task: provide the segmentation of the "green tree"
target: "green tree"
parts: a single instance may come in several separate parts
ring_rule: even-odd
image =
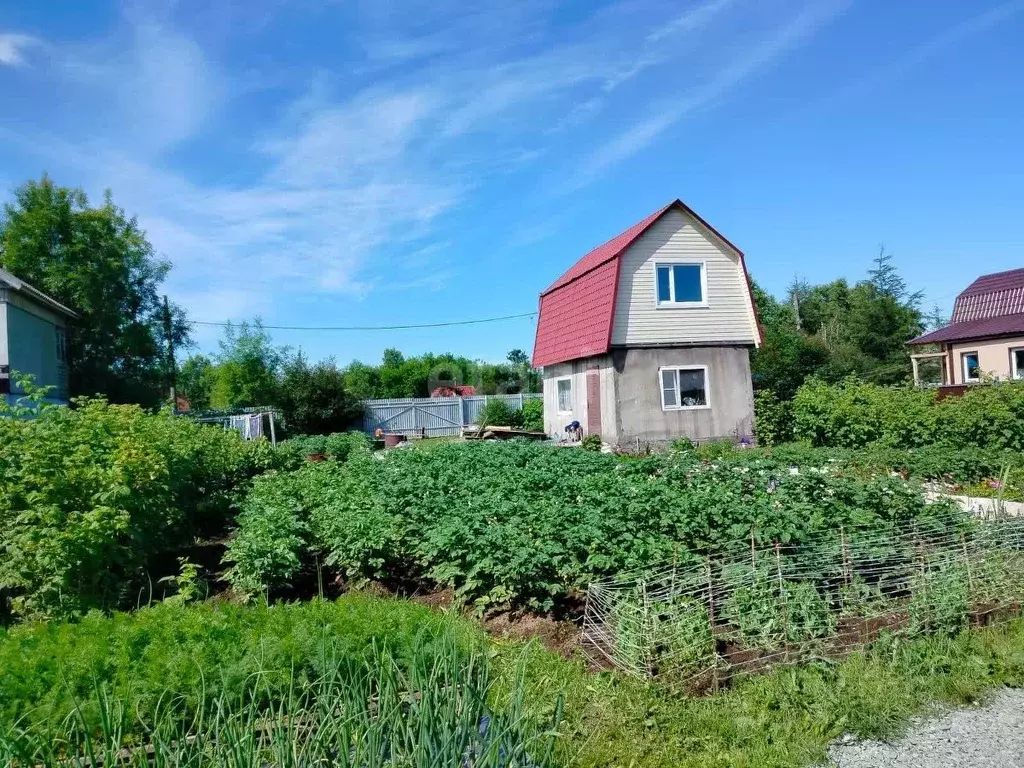
[[[380,389],[378,371],[375,367],[358,361],[354,361],[345,368],[343,373],[345,390],[355,399],[360,400],[371,399],[379,396]]]
[[[346,392],[344,375],[330,359],[311,365],[300,352],[285,363],[277,403],[281,408],[288,431],[292,434],[328,434],[350,429],[360,414],[359,402]]]
[[[14,201],[5,204],[0,218],[0,265],[76,311],[80,316],[69,328],[68,366],[72,395],[103,393],[110,401],[155,404],[167,393],[166,344],[163,331],[160,286],[168,274],[170,263],[158,257],[137,222],[114,204],[109,190],[100,207],[92,207],[82,190],[55,185],[46,175],[39,181],[30,181],[14,190]],[[172,338],[176,346],[187,342],[188,328],[182,308],[172,305]]]
[[[224,337],[220,342],[220,351],[216,358],[215,375],[210,399],[212,407],[219,408],[251,407],[272,404],[278,401],[280,379],[288,352],[287,348],[275,346],[258,318],[251,323],[243,322],[236,327],[230,324],[225,328]]]
[[[764,343],[753,353],[751,364],[755,389],[772,391],[782,400],[790,399],[804,380],[827,364],[829,357],[828,349],[816,338],[797,330],[795,313],[791,305],[781,303],[754,283],[753,293],[764,332]]]
[[[519,368],[524,368],[529,366],[529,357],[525,351],[516,347],[507,354],[507,361],[513,366]]]
[[[905,281],[894,264],[892,254],[887,252],[883,244],[879,248],[879,254],[874,258],[872,267],[868,272],[868,282],[875,287],[880,294],[890,297],[910,307],[916,308],[923,297],[923,291],[910,293]]]
[[[814,375],[826,381],[837,382],[850,375],[881,384],[900,383],[908,377],[910,369],[907,342],[924,330],[924,320],[919,308],[921,293],[911,293],[893,263],[892,258],[883,248],[875,258],[867,279],[852,285],[843,278],[816,287],[797,279],[789,287],[787,301],[780,302],[755,285],[754,293],[766,341],[752,356],[752,369],[756,389],[772,391],[781,400],[788,400],[810,375]]]
[[[177,391],[189,401],[190,408],[195,411],[210,409],[212,392],[216,381],[216,372],[213,362],[203,354],[196,354],[188,357],[179,367],[177,378]]]

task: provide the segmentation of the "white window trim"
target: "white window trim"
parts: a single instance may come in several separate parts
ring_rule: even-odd
[[[573,386],[572,375],[554,378],[554,388],[556,412],[560,415],[564,415],[573,413],[572,407],[573,393]],[[563,381],[569,381],[569,394],[570,408],[567,410],[562,410],[559,395],[559,383]]]
[[[661,399],[662,411],[668,411],[685,410],[683,411],[707,410],[712,407],[711,391],[707,365],[669,365],[658,368],[658,385]],[[664,395],[665,389],[663,385],[663,372],[667,370],[673,371],[700,370],[704,373],[705,396],[706,401],[705,405],[694,405],[690,406],[679,404],[674,406],[666,405]],[[675,374],[675,387],[677,403],[681,400],[681,393],[679,387],[678,373]]]
[[[703,260],[666,258],[654,260],[652,268],[653,272],[654,304],[656,309],[708,308],[707,261]],[[658,276],[657,271],[659,267],[666,266],[670,267],[677,265],[695,265],[701,268],[701,284],[702,300],[698,302],[659,301],[658,292]],[[674,277],[674,271],[670,269],[669,273],[670,283],[670,295],[675,296]]]
[[[1024,352],[1024,347],[1014,347],[1009,349],[1010,361],[1010,375],[1012,379],[1019,380],[1024,379],[1024,367],[1019,372],[1020,376],[1015,368],[1015,363],[1016,353],[1020,352]]]
[[[961,364],[963,380],[964,384],[971,383],[976,383],[981,381],[981,376],[979,375],[972,378],[969,374],[969,368],[967,362],[967,357],[973,355],[978,361],[978,369],[980,373],[980,356],[977,350],[973,351],[964,351],[960,353],[961,359]]]

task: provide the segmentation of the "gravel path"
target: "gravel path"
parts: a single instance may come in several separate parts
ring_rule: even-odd
[[[1005,689],[984,705],[953,711],[939,718],[931,720],[915,720],[907,734],[896,743],[870,742],[835,743],[829,751],[829,766],[847,768],[1024,768],[1024,689]]]

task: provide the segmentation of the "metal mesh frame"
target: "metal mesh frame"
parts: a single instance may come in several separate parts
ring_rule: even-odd
[[[752,530],[749,544],[706,558],[703,563],[682,566],[672,563],[594,583],[588,588],[582,643],[591,660],[638,677],[651,678],[698,692],[716,688],[724,681],[739,674],[818,659],[839,658],[887,633],[910,636],[938,632],[953,632],[968,625],[989,623],[1020,614],[1024,599],[1024,519],[978,520],[950,510],[933,517],[882,529],[875,525],[824,532],[798,545],[759,541]]]

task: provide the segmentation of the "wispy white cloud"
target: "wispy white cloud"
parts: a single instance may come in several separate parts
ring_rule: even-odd
[[[0,65],[15,66],[22,66],[26,64],[26,51],[32,47],[39,45],[41,41],[32,35],[13,33],[0,33]]]
[[[747,15],[757,0],[705,0],[682,15],[656,0],[621,0],[555,32],[548,22],[549,4],[485,2],[470,12],[456,0],[437,0],[412,13],[370,2],[350,45],[366,59],[345,68],[318,61],[303,72],[304,89],[275,72],[264,80],[264,111],[231,120],[242,90],[260,86],[260,73],[231,67],[202,36],[175,25],[174,13],[133,13],[110,39],[54,47],[55,75],[78,98],[72,129],[60,137],[46,131],[20,139],[50,167],[72,167],[92,191],[112,187],[118,203],[137,215],[157,248],[174,261],[170,287],[196,318],[208,320],[272,313],[283,297],[343,296],[357,300],[375,291],[439,290],[462,265],[449,259],[444,217],[460,206],[472,206],[475,192],[499,189],[506,174],[548,167],[580,185],[645,148],[691,112],[713,105],[740,82],[769,66],[842,8],[839,0],[823,0],[767,32]],[[237,172],[228,179],[197,165],[172,165],[197,141],[234,152]],[[639,102],[655,107],[621,134],[609,138],[595,120],[609,109],[635,114]],[[502,239],[520,247],[550,237],[556,224],[542,216]],[[587,171],[572,176],[571,167],[582,154]],[[749,27],[760,37],[748,45]],[[97,115],[86,106],[104,104]]]
[[[668,109],[636,124],[605,143],[589,154],[583,165],[583,169],[572,182],[571,189],[578,189],[581,184],[591,179],[613,165],[634,155],[644,149],[666,130],[677,122],[682,115],[682,111],[678,105],[674,105]]]
[[[322,109],[310,115],[294,134],[265,143],[262,148],[275,158],[274,176],[287,184],[300,185],[332,180],[339,177],[349,178],[354,171],[371,173],[382,164],[393,163],[403,156],[425,121],[438,108],[435,97],[428,88],[401,92],[370,91],[359,94],[347,103]]]
[[[146,22],[131,25],[125,34],[97,43],[64,46],[56,63],[62,77],[79,88],[81,100],[105,105],[102,111],[88,110],[76,103],[71,106],[82,109],[79,130],[88,132],[91,121],[110,117],[95,125],[95,130],[113,144],[143,154],[161,151],[195,135],[221,106],[227,96],[226,77],[207,57],[194,40],[170,28]]]
[[[840,88],[824,100],[815,104],[812,108],[862,96],[878,88],[893,82],[915,68],[937,57],[967,40],[990,30],[1024,11],[1024,0],[1014,0],[999,4],[956,24],[924,42],[910,48],[906,53],[895,60],[878,68]]]
[[[380,38],[363,41],[364,50],[371,61],[378,62],[386,62],[392,64],[413,61],[457,50],[459,42],[449,34],[437,33],[425,37],[389,38]]]
[[[705,82],[696,85],[670,99],[664,99],[649,116],[587,153],[574,174],[559,183],[556,189],[562,194],[581,188],[612,166],[625,160],[645,149],[665,132],[689,115],[713,105],[741,83],[765,70],[843,12],[853,0],[813,0],[795,15],[758,42],[742,49],[739,54],[721,63]],[[692,15],[703,16],[699,23],[705,23],[712,13],[717,13],[730,3],[720,0],[708,4],[675,21],[676,30],[689,29],[698,22]]]
[[[693,7],[653,30],[647,37],[649,41],[654,42],[683,33],[691,33],[707,27],[713,20],[731,7],[736,5],[737,0],[709,0]]]

